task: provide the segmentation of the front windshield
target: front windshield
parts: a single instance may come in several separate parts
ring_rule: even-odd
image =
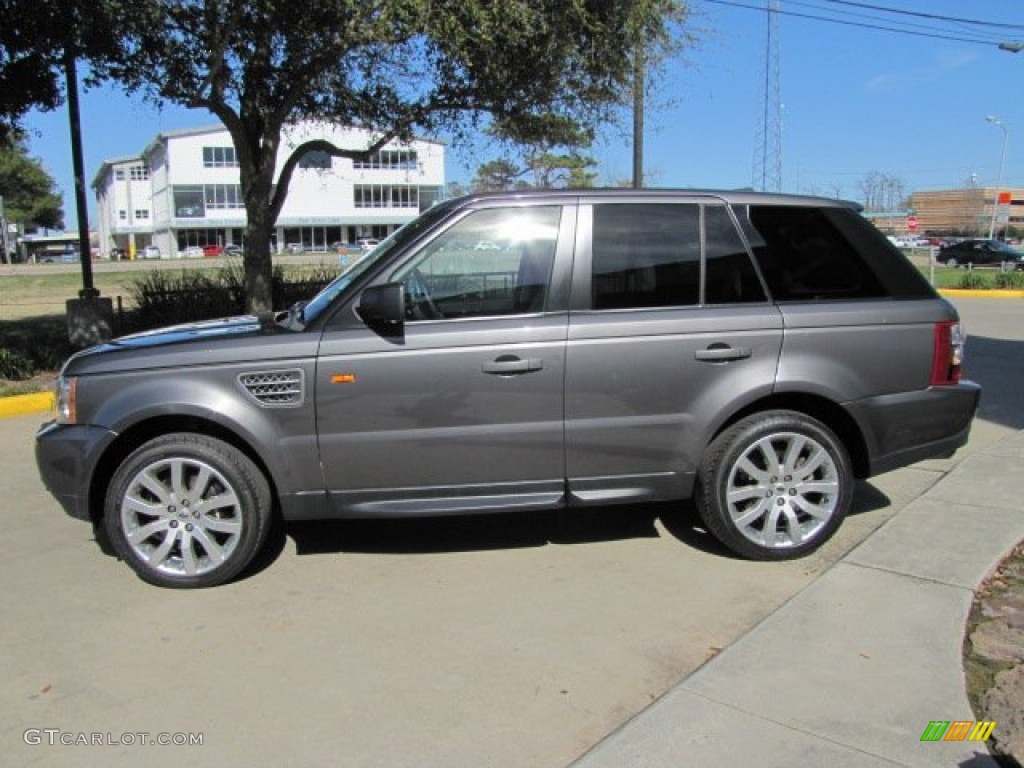
[[[451,207],[450,203],[441,203],[432,207],[415,219],[399,228],[379,244],[364,254],[302,307],[301,325],[307,325],[315,320],[354,280],[387,257],[392,251],[417,237],[446,215]]]

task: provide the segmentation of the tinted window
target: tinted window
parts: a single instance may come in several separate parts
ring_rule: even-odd
[[[737,210],[762,274],[774,299],[778,301],[839,300],[886,297],[915,298],[934,297],[934,292],[919,271],[887,241],[879,231],[853,211],[845,208],[790,206],[756,206],[748,206],[746,216]]]
[[[724,206],[705,206],[704,211],[705,243],[705,304],[765,302],[766,298],[763,288],[747,252],[732,220]]]
[[[410,320],[461,318],[542,312],[546,304],[557,240],[561,210],[558,206],[491,209],[474,212],[459,221],[431,242],[409,263],[400,268],[392,277],[393,281],[404,283],[407,303],[407,316]]]
[[[866,298],[885,296],[885,291],[855,250],[830,219],[825,210],[811,207],[750,206],[749,217],[755,231],[751,244],[762,273],[774,298],[779,301]]]
[[[691,204],[605,204],[594,206],[592,258],[592,303],[594,309],[641,308],[687,305],[699,303],[700,266],[699,207]]]

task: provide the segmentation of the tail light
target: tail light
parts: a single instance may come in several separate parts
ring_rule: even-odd
[[[957,384],[960,380],[963,357],[964,334],[958,321],[945,321],[934,324],[934,347],[931,380],[930,385],[935,386]]]

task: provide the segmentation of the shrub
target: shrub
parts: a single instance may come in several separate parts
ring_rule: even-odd
[[[4,347],[0,347],[0,378],[10,380],[21,380],[29,378],[33,375],[33,366],[31,361],[18,351]]]
[[[1004,289],[1017,290],[1024,289],[1024,272],[1018,271],[1001,272],[996,275],[995,282],[995,286],[1000,289]]]
[[[199,270],[177,272],[159,271],[150,272],[132,283],[129,290],[135,309],[129,322],[132,331],[143,331],[164,326],[243,314],[245,310],[244,271],[241,263],[232,262],[215,271]],[[337,275],[339,270],[316,266],[306,270],[290,270],[287,276],[281,266],[275,266],[272,276],[272,291],[274,307],[284,308],[301,299],[307,299]]]
[[[961,277],[957,285],[958,288],[968,290],[989,288],[990,286],[987,279],[981,274],[975,271],[967,271]]]

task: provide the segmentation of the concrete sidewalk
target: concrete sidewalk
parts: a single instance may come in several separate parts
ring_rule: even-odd
[[[982,743],[919,741],[930,720],[975,720],[966,698],[961,653],[964,627],[976,585],[1024,535],[1024,436],[1022,432],[968,458],[823,575],[745,635],[575,762],[573,768],[597,768],[755,765],[761,768],[803,766],[997,766]]]

